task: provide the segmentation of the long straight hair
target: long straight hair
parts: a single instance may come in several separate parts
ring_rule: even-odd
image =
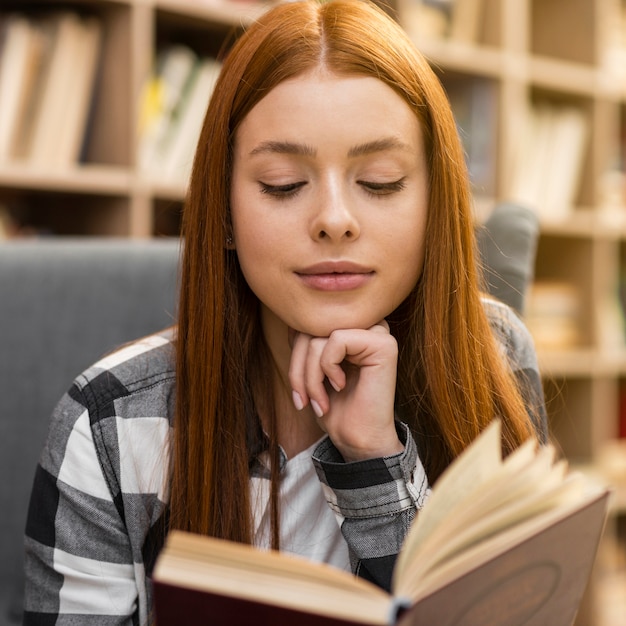
[[[399,346],[396,409],[415,435],[431,483],[496,415],[503,418],[503,452],[511,451],[534,432],[513,378],[498,350],[482,303],[474,247],[474,232],[467,172],[450,106],[438,79],[401,28],[379,8],[361,0],[332,0],[323,4],[315,1],[289,2],[271,9],[238,40],[227,57],[207,112],[196,153],[182,225],[184,243],[177,341],[177,395],[173,439],[170,510],[170,526],[242,542],[253,542],[249,485],[250,462],[264,443],[255,415],[260,410],[273,413],[271,366],[260,329],[258,302],[242,276],[235,253],[226,245],[230,232],[229,198],[234,134],[249,111],[279,83],[321,66],[339,75],[376,77],[396,91],[410,106],[422,126],[429,172],[429,200],[423,272],[414,290],[388,319]],[[273,476],[274,544],[277,548],[277,475]],[[276,460],[277,445],[270,426],[270,449]]]

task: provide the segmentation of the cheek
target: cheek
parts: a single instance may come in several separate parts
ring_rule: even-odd
[[[240,222],[234,221],[235,248],[241,270],[244,277],[250,288],[263,303],[275,292],[281,292],[282,269],[285,264],[284,253],[285,245],[275,231],[250,219]]]
[[[409,260],[415,269],[415,279],[417,280],[421,274],[424,262],[425,254],[425,229],[421,228],[416,234],[416,236],[408,243],[411,251]]]
[[[241,269],[246,280],[250,286],[254,289],[255,284],[265,276],[270,269],[269,260],[269,251],[266,246],[266,240],[259,235],[249,231],[241,232],[236,230],[235,241],[236,251]]]
[[[414,205],[404,213],[404,218],[400,217],[392,222],[387,234],[389,249],[391,254],[395,256],[400,261],[417,263],[421,266],[423,260],[426,236],[427,216],[426,210],[420,209],[416,212]]]
[[[425,219],[414,224],[413,228],[408,228],[401,231],[396,231],[395,246],[391,248],[392,255],[388,262],[396,269],[399,291],[398,297],[401,301],[409,294],[421,276],[423,268],[425,255]]]

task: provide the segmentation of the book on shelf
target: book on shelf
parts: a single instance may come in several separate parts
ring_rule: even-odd
[[[557,220],[566,218],[573,208],[581,181],[582,168],[589,137],[589,123],[586,115],[580,106],[572,105],[557,105],[541,103],[530,107],[527,119],[527,127],[519,135],[521,139],[513,165],[513,177],[508,196],[513,201],[519,202],[535,209],[540,217],[550,220]]]
[[[536,347],[541,350],[565,350],[574,348],[582,344],[581,321],[582,317],[583,301],[580,289],[570,282],[559,280],[536,279],[530,287],[524,317],[525,323],[533,337]]]
[[[186,182],[190,174],[192,162],[208,103],[222,64],[212,57],[198,57],[191,49],[178,45],[162,51],[154,76],[149,79],[144,93],[143,116],[140,125],[142,131],[139,143],[139,157],[140,169],[148,175],[175,182]]]
[[[69,165],[77,163],[81,160],[87,132],[89,117],[93,102],[97,81],[103,32],[100,20],[94,17],[83,18],[77,42],[80,55],[75,60],[71,85],[72,95],[66,102],[66,106],[63,110],[62,117],[64,121],[63,132],[56,137],[57,145],[56,151],[50,155],[48,160],[64,165]]]
[[[615,293],[619,317],[620,342],[615,345],[622,347],[626,346],[626,261],[622,258],[619,267],[619,274],[617,282],[617,287],[614,293]]]
[[[177,114],[177,106],[191,76],[198,59],[196,53],[186,45],[172,45],[161,50],[157,56],[154,70],[145,83],[141,100],[139,127],[139,146],[138,161],[140,169],[145,172],[155,171],[158,175],[158,161],[159,147],[165,139],[170,125]]]
[[[53,33],[50,24],[47,20],[31,20],[26,18],[29,22],[31,38],[30,42],[33,47],[33,63],[31,67],[31,73],[26,83],[23,87],[19,107],[14,113],[13,128],[12,136],[9,143],[5,157],[7,161],[26,161],[32,140],[33,130],[36,116],[39,109],[44,80],[50,61],[50,53],[53,41]]]
[[[71,11],[62,11],[37,17],[23,16],[12,18],[22,40],[21,45],[13,44],[10,51],[6,44],[12,42],[11,27],[2,52],[3,63],[7,62],[14,69],[19,68],[19,85],[17,78],[9,78],[16,88],[11,97],[0,105],[0,119],[2,109],[10,120],[11,132],[2,142],[1,154],[4,159],[35,164],[41,167],[68,167],[78,162],[92,100],[100,54],[102,27],[99,19],[94,17],[83,18]]]
[[[412,625],[467,626],[570,625],[574,619],[591,570],[606,519],[609,490],[581,473],[570,471],[564,460],[557,460],[554,446],[528,441],[503,460],[501,453],[501,423],[497,419],[455,460],[437,482],[425,507],[419,512],[405,540],[395,566],[391,594],[344,571],[287,554],[178,531],[170,532],[153,572],[155,611],[158,626],[194,626],[207,623],[229,626],[291,624],[302,626]]]
[[[1,242],[10,238],[13,236],[14,230],[12,219],[8,211],[3,204],[0,203],[0,242]]]
[[[440,39],[446,37],[448,33],[450,18],[450,0],[407,0],[402,3],[399,15],[404,29],[414,40],[418,46],[423,39]]]
[[[28,95],[32,90],[38,67],[42,60],[43,44],[41,34],[34,24],[24,16],[16,13],[8,16],[4,24],[0,47],[0,112],[0,162],[8,160],[12,153],[17,140],[17,133],[20,117],[27,104]]]
[[[416,41],[419,46],[420,39],[441,38],[448,38],[454,41],[473,44],[477,43],[480,39],[485,7],[484,0],[405,0],[402,4],[400,13],[403,27]]]
[[[449,36],[452,40],[468,43],[476,43],[480,38],[480,30],[483,20],[484,4],[484,0],[452,0]]]
[[[27,155],[27,160],[40,166],[53,167],[67,167],[77,162],[88,114],[97,66],[100,43],[100,22],[95,18],[83,18],[72,12],[65,12],[53,18],[53,46],[42,88],[30,146]]]
[[[603,4],[603,11],[599,14],[602,18],[597,29],[601,33],[599,38],[601,50],[601,62],[603,74],[613,81],[626,81],[626,4],[621,0],[605,0]]]
[[[496,84],[491,80],[474,77],[448,77],[444,76],[443,81],[453,112],[464,150],[471,183],[475,194],[491,197],[496,193],[497,117],[498,100]]]
[[[210,97],[221,69],[221,63],[213,58],[207,57],[201,59],[197,64],[189,87],[182,95],[179,115],[169,129],[165,142],[165,148],[162,161],[162,172],[166,180],[178,181],[186,183],[191,172],[192,163]]]

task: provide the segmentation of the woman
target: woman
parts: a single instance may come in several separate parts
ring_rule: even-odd
[[[430,484],[496,415],[503,419],[503,450],[509,452],[534,433],[545,439],[545,413],[532,343],[521,323],[506,306],[481,298],[474,256],[473,227],[466,170],[451,111],[438,80],[398,26],[381,11],[359,0],[287,3],[271,10],[237,42],[226,60],[207,113],[198,146],[183,221],[184,251],[177,327],[114,352],[78,378],[57,409],[36,478],[27,532],[27,624],[42,624],[51,614],[76,615],[90,623],[147,623],[150,610],[150,570],[167,528],[176,528],[293,552],[353,571],[386,588],[407,527],[428,498]]]

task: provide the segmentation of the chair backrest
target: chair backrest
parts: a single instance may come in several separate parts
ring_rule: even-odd
[[[115,346],[171,325],[174,318],[178,280],[179,243],[175,240],[163,239],[144,241],[108,239],[47,239],[2,243],[0,247],[0,477],[0,626],[21,623],[23,576],[23,535],[30,491],[35,468],[44,443],[51,411],[75,376]]]
[[[481,227],[477,231],[477,239],[480,256],[482,262],[487,291],[516,310],[521,317],[524,313],[527,291],[534,277],[535,260],[539,233],[539,223],[535,212],[527,207],[512,203],[503,203],[497,205]]]

